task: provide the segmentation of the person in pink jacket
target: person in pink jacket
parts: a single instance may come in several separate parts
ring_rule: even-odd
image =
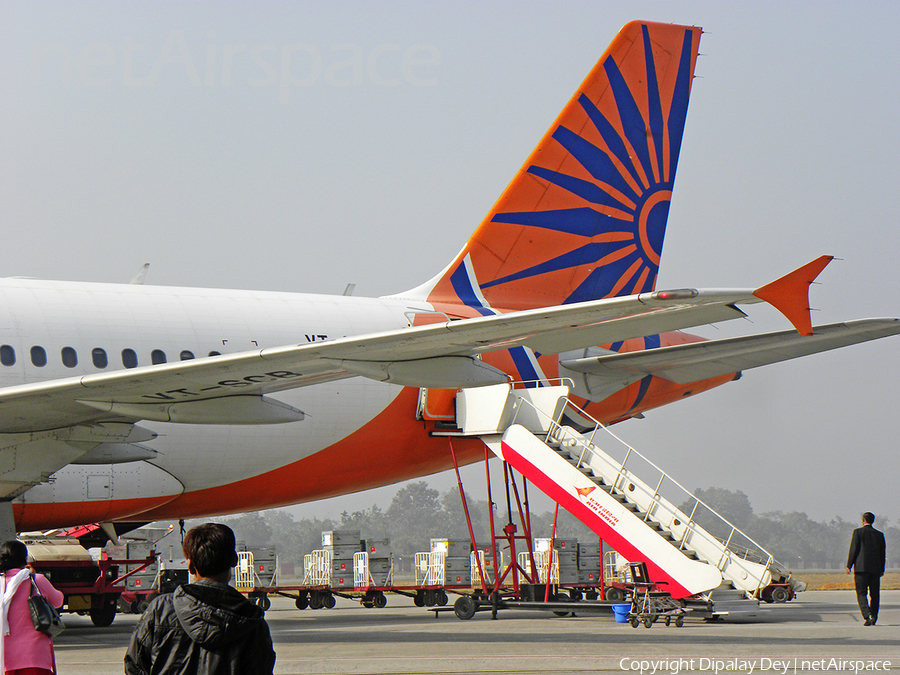
[[[43,575],[34,573],[27,565],[28,548],[21,542],[14,540],[0,543],[0,633],[2,637],[0,644],[0,673],[7,675],[37,675],[55,672],[52,641],[49,636],[34,629],[28,606],[28,597],[33,592],[29,577],[33,574],[37,586],[45,598],[55,607],[61,607],[64,599],[63,593],[54,588]]]

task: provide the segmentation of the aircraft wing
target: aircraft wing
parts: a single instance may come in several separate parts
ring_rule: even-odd
[[[523,346],[547,354],[741,317],[745,314],[734,305],[761,302],[751,291],[691,290],[657,292],[417,326],[379,333],[350,336],[321,342],[305,343],[9,387],[0,390],[0,435],[62,429],[102,421],[132,421],[143,420],[221,424],[257,424],[302,420],[303,413],[265,396],[270,393],[358,375],[402,385],[452,388],[506,382],[507,374],[477,359],[483,353]]]
[[[649,374],[680,384],[688,383],[728,374],[900,333],[900,319],[886,318],[861,320],[814,327],[814,335],[804,336],[794,331],[787,331],[685,344],[642,351],[565,360],[559,364],[572,371],[619,379],[623,376],[636,380]]]

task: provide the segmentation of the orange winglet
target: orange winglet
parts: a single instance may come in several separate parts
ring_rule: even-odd
[[[811,323],[808,293],[809,286],[819,274],[834,258],[833,256],[821,256],[815,260],[764,286],[754,291],[753,295],[770,304],[780,311],[792,324],[800,334],[809,336],[813,334]]]

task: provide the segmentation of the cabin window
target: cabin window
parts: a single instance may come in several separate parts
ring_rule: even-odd
[[[163,364],[167,362],[167,359],[164,351],[158,349],[151,351],[151,363],[155,365],[159,364]]]
[[[191,360],[195,358],[194,353],[188,350],[183,350],[180,354],[180,360],[184,361],[189,360]]]
[[[0,363],[5,366],[10,366],[14,365],[16,360],[15,351],[13,347],[9,345],[2,345],[0,348]]]
[[[125,368],[134,368],[138,366],[138,361],[137,356],[135,351],[131,349],[124,349],[122,352],[122,362]]]
[[[68,346],[61,349],[61,356],[63,365],[69,368],[75,368],[78,362],[76,349]]]
[[[45,349],[40,346],[33,346],[30,351],[31,360],[33,364],[38,367],[44,367],[47,363],[47,355]]]
[[[99,369],[105,369],[108,365],[108,358],[106,353],[104,349],[100,348],[94,348],[92,351],[92,360],[95,367]]]
[[[220,356],[221,354],[220,352],[216,351],[210,351],[208,355],[209,356],[211,357],[216,356]]]

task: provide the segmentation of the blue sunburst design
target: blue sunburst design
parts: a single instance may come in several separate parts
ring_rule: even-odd
[[[451,284],[457,295],[464,304],[474,309],[483,316],[497,315],[501,313],[491,307],[485,298],[481,295],[479,285],[473,271],[470,259],[467,255],[451,276]],[[522,346],[507,349],[519,374],[519,381],[529,383],[527,387],[544,386],[548,381],[539,364],[538,359],[539,355],[529,348]]]
[[[636,97],[612,56],[603,63],[621,126],[621,133],[613,120],[607,119],[588,97],[582,93],[577,101],[604,143],[597,145],[575,131],[560,124],[551,136],[589,174],[590,180],[535,164],[529,166],[526,172],[576,197],[580,206],[553,210],[496,213],[491,221],[571,234],[584,240],[566,252],[522,270],[482,283],[485,289],[548,273],[588,265],[591,270],[564,302],[569,303],[653,290],[658,272],[670,202],[685,123],[692,75],[693,31],[685,30],[675,83],[665,116],[649,31],[646,25],[642,26],[645,77],[639,79],[646,84],[646,102]]]

